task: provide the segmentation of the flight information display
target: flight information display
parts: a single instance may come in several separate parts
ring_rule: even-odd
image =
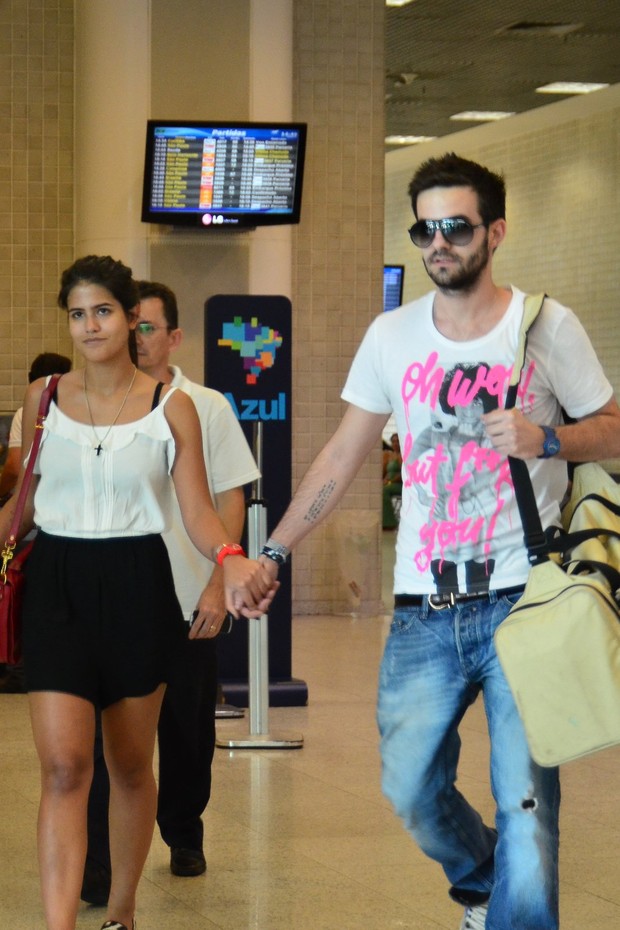
[[[171,125],[149,121],[142,220],[173,223],[180,217],[188,219],[191,224],[215,224],[254,225],[272,222],[299,222],[305,138],[305,124],[268,125],[258,124],[187,124]]]
[[[384,265],[383,288],[383,307],[384,311],[392,310],[398,307],[402,304],[404,277],[404,265]]]

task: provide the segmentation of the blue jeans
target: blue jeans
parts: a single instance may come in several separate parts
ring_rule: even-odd
[[[558,769],[541,768],[530,758],[522,724],[494,649],[493,634],[519,596],[497,598],[493,592],[488,598],[466,601],[443,610],[433,610],[425,600],[421,607],[396,607],[380,670],[378,712],[383,770],[383,791],[424,853],[440,863],[452,885],[451,896],[463,904],[489,901],[486,930],[558,930],[558,822],[560,795]],[[467,708],[481,690],[483,695],[491,745],[491,786],[496,805],[496,829],[487,826],[455,786],[461,741],[457,730]]]

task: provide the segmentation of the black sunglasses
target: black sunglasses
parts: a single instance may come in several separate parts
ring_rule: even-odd
[[[461,246],[469,244],[473,240],[474,230],[487,225],[483,223],[473,224],[461,217],[453,217],[437,220],[419,220],[409,228],[408,232],[413,244],[420,248],[426,248],[431,245],[437,231],[440,231],[444,239],[452,245]]]

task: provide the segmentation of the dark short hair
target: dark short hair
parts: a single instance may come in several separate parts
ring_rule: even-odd
[[[140,300],[151,298],[159,298],[162,302],[165,319],[169,330],[178,329],[178,306],[176,296],[172,289],[165,285],[158,282],[146,281],[137,281],[138,291]]]
[[[63,374],[69,372],[72,366],[72,362],[68,357],[54,353],[40,353],[33,361],[31,365],[28,377],[30,384],[39,378],[54,374]]]
[[[495,220],[505,217],[506,188],[503,176],[473,161],[467,160],[452,152],[439,157],[428,159],[419,166],[410,183],[408,190],[414,214],[417,218],[417,201],[420,193],[435,187],[471,187],[477,195],[480,214],[483,222],[487,225]]]
[[[58,296],[58,304],[62,309],[67,309],[69,294],[74,287],[80,284],[93,284],[105,287],[121,305],[127,315],[139,302],[137,285],[132,276],[132,269],[110,256],[89,255],[78,259],[69,267],[62,272],[60,290]]]

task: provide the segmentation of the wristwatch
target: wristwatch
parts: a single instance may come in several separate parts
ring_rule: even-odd
[[[220,544],[215,551],[215,560],[218,565],[221,566],[225,558],[232,555],[239,555],[246,556],[242,546],[238,544]]]
[[[284,565],[291,551],[285,546],[277,542],[273,539],[269,538],[261,550],[260,554],[265,556],[280,565]]]
[[[550,426],[542,425],[541,427],[545,434],[543,442],[543,453],[537,457],[539,458],[548,459],[558,454],[561,448],[561,444],[554,428]]]

